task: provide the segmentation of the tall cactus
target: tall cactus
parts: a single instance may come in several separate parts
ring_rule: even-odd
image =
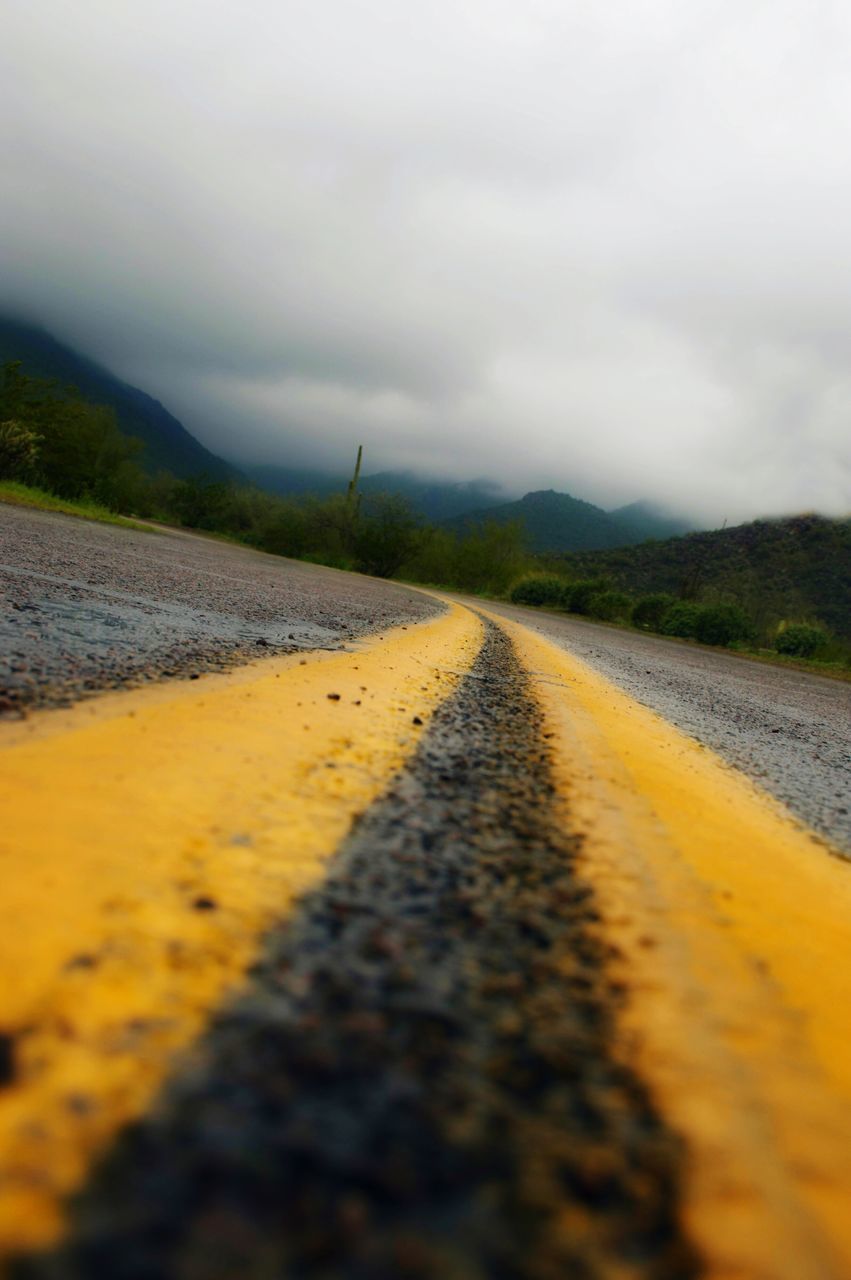
[[[357,516],[361,506],[361,495],[357,491],[357,482],[361,476],[361,463],[363,456],[363,445],[358,443],[357,452],[357,461],[354,465],[354,474],[348,484],[348,491],[346,495],[346,505],[352,522],[357,520]]]

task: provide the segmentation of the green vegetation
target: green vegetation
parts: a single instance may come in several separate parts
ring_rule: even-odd
[[[830,636],[821,628],[805,624],[793,624],[781,630],[776,638],[775,647],[778,653],[793,657],[812,658],[820,651],[826,650],[830,644]]]
[[[755,639],[755,628],[743,610],[737,604],[723,603],[699,605],[695,637],[701,643],[718,646],[729,646],[737,642],[750,643]]]
[[[14,505],[27,506],[135,529],[147,529],[148,527],[134,520],[128,519],[93,501],[81,500],[74,501],[63,499],[36,487],[13,481],[0,480],[0,501]]]
[[[240,480],[237,470],[201,445],[163,405],[144,392],[127,384],[102,367],[58,341],[42,329],[8,316],[0,315],[0,366],[8,362],[18,362],[30,376],[56,388],[74,386],[83,402],[108,407],[123,435],[139,440],[137,461],[149,475],[163,469],[181,478],[204,473],[216,480]]]
[[[593,594],[588,604],[588,612],[591,617],[606,621],[626,621],[630,619],[633,605],[632,599],[626,592],[610,589]]]
[[[755,638],[755,629],[750,619],[738,605],[728,602],[700,604],[692,601],[675,601],[657,615],[658,621],[653,629],[670,636],[695,639],[704,644],[716,646],[729,646],[735,643],[752,643]],[[642,610],[639,616],[646,616],[646,610]],[[660,597],[650,597],[655,601]],[[635,621],[635,609],[632,616]]]
[[[677,601],[662,615],[658,629],[661,634],[684,638],[696,638],[698,621],[700,610],[696,603],[685,601]]]
[[[510,602],[530,606],[543,606],[558,607],[564,603],[565,585],[564,579],[552,574],[531,574],[523,577],[515,584],[510,593]]]
[[[670,593],[653,593],[636,598],[629,593],[612,587],[608,580],[599,578],[571,580],[560,574],[532,572],[516,581],[508,596],[513,603],[565,611],[600,620],[708,645],[729,647],[752,656],[776,660],[793,659],[829,674],[841,674],[851,668],[851,646],[833,636],[823,627],[805,623],[780,624],[767,635],[760,636],[753,618],[735,601],[718,599],[703,601],[679,599]]]
[[[603,578],[579,579],[579,580],[566,584],[564,600],[565,605],[570,611],[581,615],[592,616],[593,603],[597,597],[607,592],[611,586],[610,580]]]
[[[488,523],[464,536],[442,528],[424,528],[421,544],[417,551],[400,569],[398,576],[412,582],[451,587],[476,594],[502,596],[508,593],[512,584],[533,567],[533,562],[524,550],[520,526]]]
[[[829,632],[851,642],[851,519],[830,519],[810,514],[775,520],[762,520],[731,528],[609,550],[581,552],[545,557],[545,567],[571,580],[605,575],[616,588],[638,597],[663,593],[682,599],[735,602],[746,612],[763,644],[776,635],[781,625],[815,620]]]
[[[675,597],[667,593],[658,593],[641,597],[635,602],[632,612],[632,622],[634,626],[651,631],[659,631],[664,617],[676,602]]]
[[[761,635],[753,619],[739,604],[729,600],[682,600],[664,592],[635,598],[628,593],[606,586],[604,580],[582,579],[574,582],[554,574],[529,575],[516,585],[509,598],[518,603],[542,605],[589,617],[708,645],[729,647],[752,656],[794,659],[830,674],[840,674],[851,669],[851,645],[829,633],[824,627],[805,623],[782,624]]]
[[[4,365],[0,394],[0,478],[36,484],[63,499],[85,498],[115,511],[131,501],[143,475],[134,461],[140,450],[138,442],[120,434],[112,410],[90,404],[52,383],[25,377],[17,361]]]
[[[120,513],[175,524],[233,538],[263,550],[384,577],[394,576],[481,593],[502,594],[530,565],[517,526],[489,524],[464,536],[420,523],[402,496],[378,492],[361,493],[358,466],[346,493],[285,499],[244,484],[204,475],[178,477],[164,470],[151,477],[139,465],[140,445],[120,432],[113,409],[85,401],[74,388],[26,375],[17,361],[5,364],[0,381],[0,486],[10,501],[120,522]]]
[[[711,645],[731,647],[836,672],[851,667],[851,523],[808,516],[631,547],[572,556],[534,557],[525,550],[523,529],[519,522],[477,521],[461,530],[420,521],[404,498],[391,493],[362,492],[359,482],[360,456],[347,492],[282,498],[253,487],[206,475],[178,477],[164,470],[151,477],[139,465],[139,443],[121,434],[112,409],[88,403],[73,389],[26,375],[17,361],[4,366],[0,380],[0,499],[117,523],[134,524],[132,516],[174,523],[240,541],[262,550],[370,574],[504,598]]]

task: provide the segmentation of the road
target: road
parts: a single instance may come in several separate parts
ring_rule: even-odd
[[[5,505],[0,512],[0,661],[0,711],[13,712],[28,706],[66,704],[81,693],[229,668],[263,653],[339,647],[362,635],[436,615],[441,607],[418,592],[297,562],[282,562],[238,546],[184,533],[145,534]],[[496,614],[518,620],[575,654],[633,696],[759,782],[811,827],[841,849],[851,850],[851,685],[795,671],[750,663],[729,654],[539,611],[493,604]]]
[[[843,850],[851,851],[851,682],[840,682],[801,671],[758,664],[727,653],[651,635],[629,632],[579,619],[500,604],[489,605],[493,612],[519,621],[574,654],[636,699],[749,775],[791,809],[804,822]]]
[[[265,653],[343,646],[354,637],[435,615],[440,608],[421,595],[396,586],[291,561],[284,572],[280,561],[237,545],[181,532],[143,533],[4,504],[0,508],[0,650],[3,662],[0,710],[12,711],[25,706],[66,704],[81,694],[171,677],[222,670]]]
[[[15,1280],[61,1280],[102,1275],[133,1280],[496,1278],[843,1280],[851,1271],[846,1195],[851,1171],[851,867],[809,829],[841,831],[835,746],[847,687],[544,614],[445,598],[279,560],[196,537],[134,532],[3,509],[8,580],[24,608],[9,622],[16,658],[0,743],[0,1249]],[[822,757],[784,796],[779,758],[800,777],[800,740],[770,730],[794,722]],[[739,719],[730,741],[721,733],[728,714]]]

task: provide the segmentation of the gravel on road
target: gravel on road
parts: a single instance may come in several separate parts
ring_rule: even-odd
[[[18,1263],[15,1280],[206,1280],[282,1278],[322,1280],[686,1280],[699,1274],[699,1263],[680,1226],[681,1145],[656,1114],[642,1084],[613,1052],[615,1017],[623,992],[609,974],[612,949],[599,935],[593,894],[576,869],[578,842],[554,824],[549,755],[536,705],[507,638],[492,628],[477,666],[436,714],[413,762],[355,828],[324,885],[305,899],[295,919],[273,932],[242,996],[220,1015],[148,1117],[127,1132],[72,1209],[72,1233],[64,1249]]]
[[[723,757],[783,802],[796,816],[843,851],[851,854],[851,684],[749,661],[723,652],[516,606],[488,604],[490,611],[517,620],[570,651],[646,706]]]
[[[321,647],[339,648],[359,636],[438,615],[441,605],[401,586],[267,555],[225,542],[178,531],[146,533],[0,503],[0,713],[15,714],[30,706],[63,704],[91,692],[175,676],[192,676],[269,654]]]

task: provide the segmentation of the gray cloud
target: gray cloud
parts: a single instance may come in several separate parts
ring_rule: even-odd
[[[851,166],[850,13],[827,1],[615,0],[595,8],[575,0],[470,0],[404,7],[387,0],[153,0],[141,7],[104,0],[9,0],[0,64],[0,266],[4,298],[165,401],[205,443],[233,458],[344,464],[361,438],[372,466],[411,465],[436,473],[495,476],[517,489],[550,484],[611,504],[647,495],[713,520],[812,507],[842,513],[851,506],[848,418],[851,411]]]

